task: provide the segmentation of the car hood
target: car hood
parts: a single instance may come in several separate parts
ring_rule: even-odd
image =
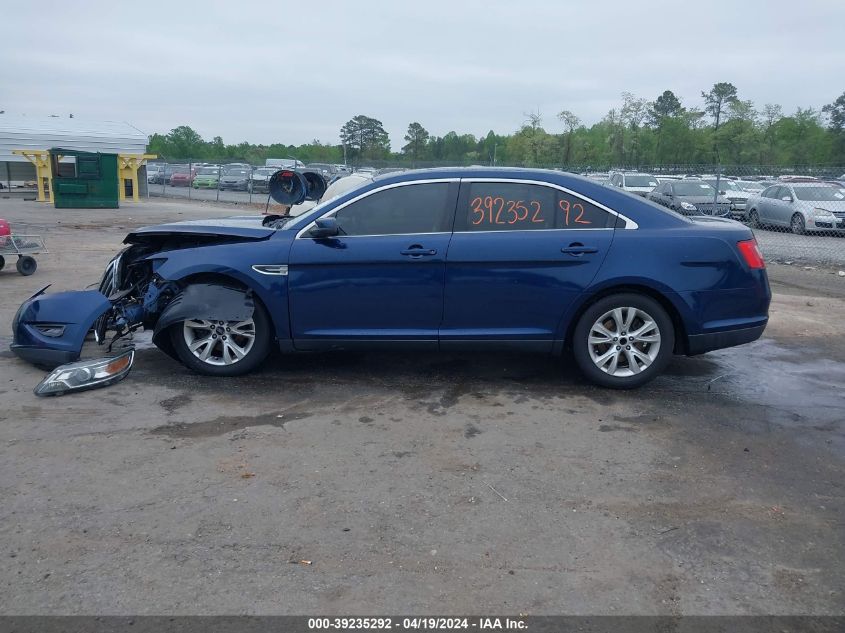
[[[128,234],[123,243],[130,244],[142,243],[148,237],[168,235],[169,236],[183,235],[188,236],[215,236],[252,239],[265,239],[274,233],[276,230],[262,225],[263,216],[237,216],[227,218],[200,220],[194,220],[164,224],[140,228]]]
[[[845,200],[841,201],[806,201],[798,199],[797,202],[799,207],[806,210],[817,208],[833,212],[841,212],[845,211]]]
[[[196,179],[205,180],[215,180],[219,177],[215,174],[203,174],[202,175],[198,175],[194,178]]]
[[[682,201],[687,202],[694,204],[704,204],[713,202],[713,198],[712,194],[707,196],[675,196]],[[717,198],[717,203],[724,204],[729,203],[729,200],[720,194]]]

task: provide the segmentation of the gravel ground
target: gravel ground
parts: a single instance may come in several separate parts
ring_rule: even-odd
[[[328,613],[447,612],[557,614],[844,614],[843,472],[845,468],[845,340],[841,318],[845,311],[845,280],[825,269],[774,265],[769,268],[775,296],[765,337],[749,346],[673,361],[667,374],[642,390],[620,393],[593,388],[559,359],[502,354],[320,354],[271,358],[256,375],[224,381],[193,375],[142,340],[131,377],[111,388],[55,399],[37,399],[31,390],[44,374],[2,350],[0,360],[0,603],[5,614]],[[44,285],[70,290],[95,282],[128,228],[168,220],[231,214],[231,207],[155,200],[110,211],[61,211],[33,203],[0,199],[0,216],[44,235],[50,248],[32,278],[1,271],[0,343],[5,350],[12,314],[22,300]]]

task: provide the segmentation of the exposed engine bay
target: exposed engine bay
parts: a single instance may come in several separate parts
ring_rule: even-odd
[[[179,321],[199,317],[210,320],[239,321],[250,318],[253,311],[252,293],[248,289],[221,285],[219,281],[212,283],[193,279],[190,283],[162,279],[155,271],[156,263],[165,257],[168,251],[241,240],[219,236],[162,236],[134,237],[137,242],[124,249],[110,261],[99,284],[99,292],[110,300],[111,308],[95,320],[92,330],[98,344],[107,344],[109,353],[115,341],[130,335],[140,328],[153,330],[153,342],[165,351],[173,355],[168,343],[161,335],[170,326]]]

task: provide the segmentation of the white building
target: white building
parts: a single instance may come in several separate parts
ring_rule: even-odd
[[[148,139],[146,134],[126,122],[96,121],[74,118],[49,117],[45,118],[4,114],[0,114],[0,182],[7,186],[25,181],[34,181],[36,177],[35,167],[23,156],[12,154],[12,150],[48,150],[55,147],[89,152],[141,154],[145,153]]]

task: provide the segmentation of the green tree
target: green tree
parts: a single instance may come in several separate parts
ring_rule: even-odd
[[[720,124],[728,104],[737,100],[737,89],[733,84],[725,82],[715,83],[710,91],[701,93],[705,103],[705,111],[714,119],[713,140],[713,149],[716,160],[719,161],[718,132]]]
[[[823,106],[822,112],[826,114],[828,118],[828,129],[832,136],[833,160],[840,164],[845,163],[845,92],[832,103]]]
[[[581,125],[581,121],[575,114],[568,110],[563,110],[557,114],[557,118],[564,124],[566,130],[564,140],[563,165],[569,165],[572,151],[572,143],[574,130]]]
[[[409,126],[404,139],[407,143],[402,149],[403,153],[410,155],[412,160],[412,165],[415,165],[416,161],[424,150],[430,136],[428,131],[418,122],[412,122]]]
[[[363,115],[357,115],[351,119],[341,128],[340,135],[342,143],[346,146],[353,157],[374,159],[384,157],[389,151],[389,137],[383,126],[382,122],[374,118]]]
[[[205,143],[200,135],[189,126],[184,125],[173,129],[166,135],[166,140],[171,156],[175,158],[185,159],[192,158],[203,158],[206,152]]]

